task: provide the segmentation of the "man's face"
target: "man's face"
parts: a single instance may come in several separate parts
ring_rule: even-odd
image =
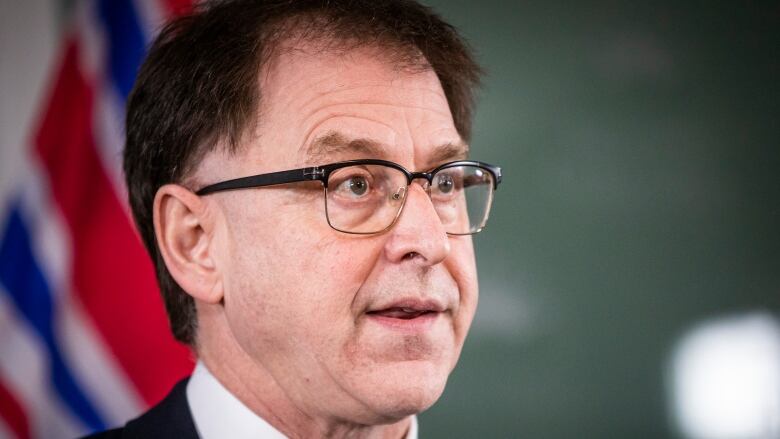
[[[385,422],[424,410],[437,400],[459,355],[477,305],[477,280],[471,237],[447,236],[423,187],[417,181],[409,187],[405,206],[396,224],[384,233],[366,236],[345,234],[328,227],[323,192],[319,181],[221,193],[211,196],[220,213],[215,237],[221,250],[217,263],[223,275],[225,317],[231,333],[254,367],[266,370],[297,407],[308,414],[368,423]],[[409,73],[382,62],[376,51],[362,50],[345,53],[294,51],[281,55],[260,77],[262,98],[257,133],[239,155],[210,154],[198,172],[198,179],[207,182],[361,158],[378,158],[396,162],[411,170],[426,170],[465,154],[439,81],[432,71]]]

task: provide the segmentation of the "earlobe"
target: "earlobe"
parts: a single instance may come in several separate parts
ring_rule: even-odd
[[[153,210],[155,231],[158,246],[170,274],[183,289],[197,300],[209,303],[221,302],[223,294],[221,276],[214,258],[214,224],[205,204],[201,198],[182,186],[174,184],[168,184],[159,188],[155,196]]]

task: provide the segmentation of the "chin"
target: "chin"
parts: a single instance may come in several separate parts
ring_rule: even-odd
[[[441,366],[422,361],[408,361],[378,369],[371,374],[370,387],[365,388],[367,392],[365,403],[381,418],[381,423],[388,423],[395,422],[408,416],[422,412],[429,408],[439,399],[445,387],[449,370]]]

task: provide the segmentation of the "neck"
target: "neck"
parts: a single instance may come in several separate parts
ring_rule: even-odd
[[[319,437],[336,438],[365,438],[400,439],[404,437],[411,427],[411,416],[394,422],[374,425],[355,422],[339,417],[317,413],[312,409],[297,403],[264,366],[250,357],[238,344],[224,325],[208,325],[208,319],[199,318],[197,354],[209,371],[223,386],[247,407],[289,438]],[[203,313],[199,310],[199,317],[205,317]]]

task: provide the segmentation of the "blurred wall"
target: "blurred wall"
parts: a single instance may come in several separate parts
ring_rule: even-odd
[[[675,346],[700,321],[760,311],[776,316],[780,310],[780,125],[778,121],[780,57],[780,8],[776,2],[645,2],[532,0],[524,2],[445,0],[428,2],[466,33],[488,71],[478,111],[472,148],[475,158],[503,166],[505,174],[487,230],[476,238],[481,286],[480,308],[461,360],[441,401],[421,417],[422,437],[637,438],[680,437],[672,421],[666,369]],[[0,18],[0,194],[6,194],[18,176],[14,173],[56,51],[59,1],[2,2]]]

